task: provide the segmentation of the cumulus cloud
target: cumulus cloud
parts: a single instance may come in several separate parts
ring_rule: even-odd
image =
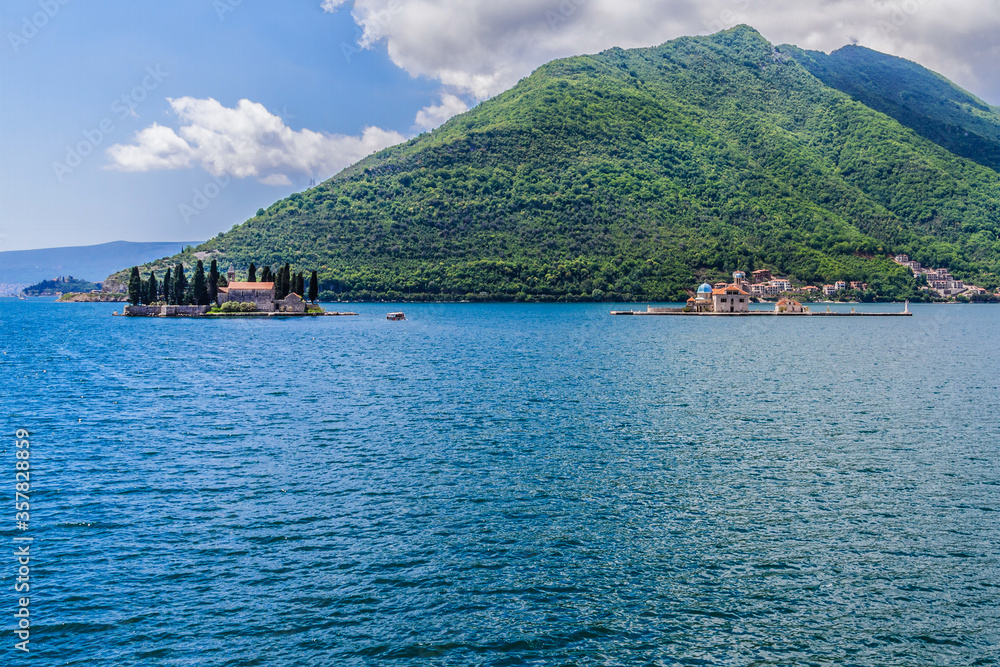
[[[441,99],[441,104],[428,106],[417,112],[415,120],[415,127],[421,130],[431,130],[441,125],[452,117],[468,110],[466,103],[458,97],[452,94],[444,93]]]
[[[144,171],[186,168],[197,164],[216,177],[225,174],[240,178],[254,177],[264,184],[289,186],[292,176],[318,175],[324,178],[378,150],[403,141],[405,137],[399,133],[368,126],[360,136],[335,135],[305,129],[296,131],[288,127],[280,117],[269,112],[263,105],[243,99],[233,108],[226,107],[214,99],[183,97],[167,100],[181,124],[178,130],[156,124],[139,131],[131,144],[117,144],[107,149],[111,167],[124,171]]]
[[[504,91],[541,64],[555,58],[600,51],[616,45],[624,48],[655,45],[682,35],[707,34],[744,22],[752,25],[773,42],[829,51],[852,42],[913,60],[939,72],[996,103],[1000,102],[1000,84],[994,66],[997,54],[996,35],[1000,29],[1000,4],[993,0],[964,0],[960,3],[925,0],[551,0],[506,0],[502,2],[473,2],[469,0],[322,0],[323,9],[330,12],[348,8],[363,32],[358,44],[364,49],[383,44],[393,62],[412,75],[437,79],[452,92],[483,99]]]

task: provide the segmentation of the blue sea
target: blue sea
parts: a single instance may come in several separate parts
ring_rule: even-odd
[[[0,664],[7,665],[872,665],[993,665],[1000,660],[1000,306],[912,305],[913,318],[725,318],[611,317],[612,305],[350,304],[359,317],[219,321],[111,317],[120,305],[0,299],[3,440],[0,473],[9,502],[0,523]],[[30,537],[30,655],[16,649],[17,567],[13,538]],[[15,429],[30,431],[30,522],[26,531],[15,528]],[[399,308],[408,320],[388,323],[385,313]],[[899,304],[857,307],[900,311]]]

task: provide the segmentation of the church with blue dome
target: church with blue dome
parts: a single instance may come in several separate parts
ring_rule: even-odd
[[[688,299],[686,306],[690,311],[702,313],[728,313],[749,312],[750,294],[742,288],[746,285],[746,278],[745,273],[738,271],[733,274],[733,283],[729,284],[721,283],[714,287],[707,283],[702,283],[697,289],[694,297]]]

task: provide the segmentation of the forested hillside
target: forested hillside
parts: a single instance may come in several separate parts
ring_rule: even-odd
[[[969,158],[995,170],[1000,170],[1000,109],[993,107],[939,75],[915,63],[858,46],[846,46],[830,54],[781,46],[820,80],[874,109],[887,114],[918,133],[958,155]]]
[[[681,38],[654,48],[611,51],[550,62],[510,90],[449,121],[439,129],[371,156],[311,190],[287,198],[193,250],[244,271],[251,261],[259,266],[292,263],[293,271],[318,269],[322,288],[344,298],[675,299],[700,280],[763,267],[814,285],[841,279],[866,281],[880,296],[914,295],[910,274],[887,257],[901,251],[928,265],[949,267],[958,277],[992,288],[1000,271],[1000,187],[996,171],[953,153],[888,116],[823,83],[798,62],[803,51],[776,48],[745,25],[708,37]],[[194,263],[192,251],[161,263]]]

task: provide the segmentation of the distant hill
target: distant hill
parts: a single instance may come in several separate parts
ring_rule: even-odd
[[[72,276],[64,276],[50,280],[44,280],[38,283],[24,288],[22,293],[28,296],[38,296],[69,293],[70,292],[85,293],[100,289],[101,285],[97,283],[75,278]]]
[[[1000,171],[1000,108],[991,106],[940,75],[913,62],[854,45],[843,47],[829,54],[786,46],[779,47],[792,56],[821,81],[874,109],[890,116],[924,137],[956,154]]]
[[[146,263],[158,258],[175,254],[191,243],[179,242],[152,242],[146,243],[119,241],[96,245],[52,248],[0,252],[0,283],[32,284],[62,276],[73,276],[93,282],[100,282],[107,276],[123,267]]]
[[[995,171],[958,153],[960,146],[923,137],[920,118],[946,122],[933,106],[958,107],[948,122],[979,131],[983,141],[990,140],[993,112],[951,83],[903,61],[879,54],[878,62],[912,73],[915,117],[904,123],[878,108],[884,76],[858,77],[854,97],[823,81],[800,49],[774,46],[749,26],[741,26],[709,36],[680,38],[656,47],[608,51],[549,62],[507,91],[454,118],[436,130],[370,156],[315,188],[290,196],[172,262],[214,257],[244,273],[250,262],[319,272],[321,289],[350,299],[677,299],[703,279],[718,280],[735,270],[765,269],[815,286],[841,279],[863,281],[879,296],[912,297],[918,293],[911,273],[888,258],[900,251],[928,266],[945,267],[968,282],[990,288],[1000,285],[1000,182]]]

